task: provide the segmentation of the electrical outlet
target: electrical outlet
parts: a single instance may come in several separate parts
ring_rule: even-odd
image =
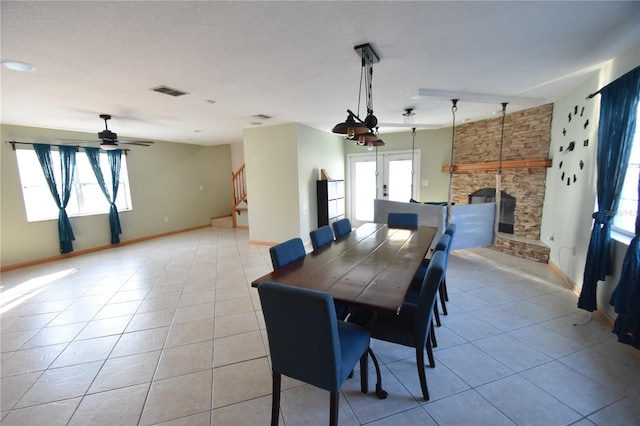
[[[169,217],[165,217],[164,219],[165,223],[168,223],[169,219]]]

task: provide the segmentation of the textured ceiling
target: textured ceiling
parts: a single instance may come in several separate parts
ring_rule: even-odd
[[[25,73],[1,69],[1,123],[96,133],[104,127],[98,115],[102,113],[114,115],[109,127],[123,137],[184,142],[208,145],[242,141],[242,128],[283,122],[298,122],[326,130],[346,118],[346,108],[357,110],[361,61],[352,47],[370,42],[382,60],[373,67],[373,108],[381,124],[401,124],[404,108],[415,107],[415,124],[426,127],[448,125],[451,120],[449,93],[439,97],[418,96],[422,88],[460,94],[457,120],[486,118],[501,108],[498,99],[511,99],[508,111],[551,102],[579,84],[596,68],[640,40],[640,2],[319,2],[301,1],[285,2],[149,1],[127,2],[1,1],[1,58],[33,63],[37,71]],[[163,84],[189,93],[178,98],[160,94],[149,89]],[[469,93],[495,95],[495,102],[477,102]],[[251,117],[261,113],[274,117],[267,120]],[[534,98],[533,102],[516,101],[519,97]],[[382,126],[380,132],[399,129]]]

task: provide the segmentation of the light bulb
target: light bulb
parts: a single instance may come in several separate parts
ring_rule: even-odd
[[[368,151],[372,151],[374,147],[372,142],[368,142],[370,143],[367,143],[367,149]]]

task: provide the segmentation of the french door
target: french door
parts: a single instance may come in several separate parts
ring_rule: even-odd
[[[392,201],[408,202],[410,198],[418,198],[420,175],[420,150],[415,150],[412,156],[412,150],[404,151],[389,152],[374,154],[349,154],[350,219],[356,227],[364,222],[372,222],[374,217],[374,199],[386,199]]]

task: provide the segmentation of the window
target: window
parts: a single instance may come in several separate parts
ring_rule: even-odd
[[[29,222],[58,219],[58,209],[50,192],[35,151],[26,149],[17,149],[16,154],[27,218]],[[104,214],[109,212],[109,203],[100,188],[90,164],[84,152],[78,152],[76,156],[76,170],[72,192],[66,210],[69,217],[96,214]],[[126,161],[126,156],[122,155],[120,179],[116,205],[119,211],[127,211],[132,209]],[[100,162],[107,188],[111,188],[111,177],[106,153],[100,153]],[[52,150],[51,153],[59,192],[61,191],[60,182],[60,159],[58,151]]]
[[[617,212],[613,220],[613,230],[632,237],[635,235],[635,222],[637,213],[638,201],[638,186],[640,171],[640,108],[638,108],[638,115],[636,121],[636,127],[633,145],[623,187],[621,194]]]

